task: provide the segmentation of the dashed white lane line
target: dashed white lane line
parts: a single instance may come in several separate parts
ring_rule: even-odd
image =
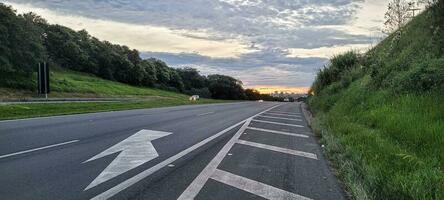
[[[211,178],[217,181],[245,191],[267,199],[276,200],[292,199],[297,200],[309,200],[311,199],[300,195],[285,191],[263,183],[259,182],[243,177],[227,172],[222,170],[216,169],[212,175]]]
[[[301,117],[301,115],[297,115],[283,114],[275,113],[271,112],[268,112],[264,114],[271,115],[279,116],[294,117]]]
[[[288,126],[299,127],[305,127],[301,125],[292,124],[284,123],[276,122],[261,120],[254,119],[251,121],[256,122],[267,123],[271,124],[282,125]]]
[[[208,113],[204,113],[196,115],[197,116],[202,116],[212,114],[215,112],[206,112]]]
[[[281,119],[295,121],[303,121],[300,119],[288,118],[280,117],[276,117],[261,115],[257,116],[260,117],[261,117],[273,119]]]
[[[273,130],[267,129],[258,128],[252,127],[248,127],[247,129],[260,131],[264,132],[268,132],[278,134],[292,136],[296,137],[309,138],[309,136],[308,135],[292,133],[280,131]]]
[[[246,141],[244,140],[238,140],[237,143],[254,147],[265,149],[282,153],[291,154],[291,155],[300,156],[317,160],[317,156],[316,154],[300,151],[289,149],[279,147],[275,146],[258,143]]]
[[[289,114],[292,115],[290,114],[296,115],[300,115],[300,113],[298,112],[287,112],[273,111],[269,111],[269,113],[285,114]]]
[[[234,125],[229,127],[214,135],[210,137],[205,139],[198,143],[182,151],[175,155],[170,157],[165,160],[146,170],[141,172],[134,176],[115,186],[91,199],[92,200],[99,200],[108,199],[127,188],[145,178],[149,176],[157,171],[179,159],[187,154],[204,145],[227,132],[243,123],[248,124],[250,120],[254,117],[274,108],[280,106],[278,105],[270,108],[253,116]],[[235,134],[240,136],[240,135],[244,130],[242,128]],[[199,192],[198,190],[194,197]],[[226,151],[228,152],[230,148]],[[209,173],[208,177],[211,175]],[[184,199],[189,199],[188,197]],[[225,153],[223,156],[225,156],[226,152]],[[242,130],[242,132],[239,131]]]
[[[40,150],[42,150],[59,146],[66,145],[72,143],[78,142],[80,140],[74,140],[66,142],[65,142],[41,147],[28,150],[26,150],[9,154],[3,155],[0,156],[0,159],[17,155],[28,153]]]

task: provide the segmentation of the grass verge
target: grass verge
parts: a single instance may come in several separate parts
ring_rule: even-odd
[[[191,102],[187,99],[160,99],[144,101],[130,102],[104,102],[72,103],[47,103],[25,104],[14,104],[0,105],[0,120],[37,117],[72,114],[87,113],[109,111],[150,108],[184,105],[209,104],[210,103],[225,103],[230,101],[221,100],[203,99],[195,102]]]
[[[444,111],[444,92],[434,92],[419,94],[396,94],[383,90],[373,90],[366,87],[366,77],[353,83],[346,89],[338,91],[334,85],[327,87],[319,94],[310,99],[310,107],[316,112],[316,118],[313,124],[313,129],[322,136],[321,142],[325,144],[327,154],[332,161],[347,189],[354,199],[444,199]]]

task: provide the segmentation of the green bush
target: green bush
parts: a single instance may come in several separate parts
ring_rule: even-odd
[[[399,74],[395,76],[394,81],[394,86],[396,91],[402,92],[406,91],[411,92],[420,92],[434,90],[444,88],[444,59],[430,59],[432,60],[427,60],[421,63],[417,64],[409,70],[405,72]]]
[[[312,91],[317,94],[324,88],[334,82],[340,81],[345,71],[349,71],[355,68],[360,65],[360,57],[358,53],[353,51],[351,51],[344,54],[335,56],[331,59],[330,64],[326,66],[320,70],[312,87]]]

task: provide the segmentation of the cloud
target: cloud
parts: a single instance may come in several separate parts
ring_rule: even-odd
[[[177,67],[195,67],[206,75],[213,74],[226,74],[242,80],[246,87],[256,87],[259,85],[282,85],[294,87],[302,87],[310,85],[314,78],[315,73],[329,61],[324,58],[309,57],[305,58],[293,58],[289,57],[289,52],[279,49],[266,49],[268,50],[259,51],[242,55],[238,58],[213,58],[196,54],[191,54],[183,53],[177,54],[153,52],[143,52],[142,56],[147,58],[152,57],[159,58],[166,61],[170,66]]]
[[[306,58],[319,57],[326,58],[330,58],[336,55],[350,51],[365,52],[370,49],[371,46],[368,44],[351,44],[349,45],[325,47],[323,47],[310,49],[298,48],[292,48],[288,49],[290,55],[288,56],[291,57]]]
[[[145,25],[131,24],[100,19],[95,19],[74,15],[64,15],[58,12],[45,8],[37,8],[33,7],[28,4],[22,4],[8,3],[21,12],[35,12],[47,19],[49,23],[56,24],[62,24],[76,30],[86,29],[92,35],[103,40],[111,41],[118,44],[130,46],[141,51],[152,51],[177,53],[186,52],[195,52],[206,56],[217,57],[236,57],[242,54],[253,51],[248,49],[248,46],[234,39],[214,40],[206,40],[207,33],[203,32],[193,32],[194,35],[200,35],[200,37],[194,37],[186,36],[188,30],[173,30],[168,28],[149,25]]]
[[[377,42],[383,37],[379,32],[385,9],[386,0],[188,0],[184,1],[172,0],[93,0],[71,1],[49,0],[8,0],[20,12],[33,11],[43,16],[53,23],[58,23],[78,30],[84,28],[93,35],[101,39],[139,49],[144,57],[156,57],[166,61],[170,65],[174,67],[193,66],[206,74],[219,73],[231,75],[240,79],[248,86],[286,87],[293,88],[310,86],[318,69],[328,62],[327,58],[350,49],[363,49]]]

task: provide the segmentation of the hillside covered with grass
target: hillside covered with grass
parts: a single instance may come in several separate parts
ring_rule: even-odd
[[[100,78],[93,75],[59,68],[51,70],[51,85],[52,91],[50,96],[52,100],[63,99],[68,101],[60,102],[18,103],[4,103],[0,102],[0,119],[10,119],[59,115],[83,113],[120,110],[161,107],[170,106],[230,102],[225,100],[205,99],[201,99],[198,101],[189,101],[189,96],[184,94],[152,88],[133,86]],[[0,100],[5,101],[30,100],[39,96],[35,91],[12,88],[0,88]],[[34,78],[22,80],[18,79],[12,81],[29,81],[23,84],[36,84],[35,77]],[[71,99],[95,99],[99,101],[83,102],[72,101]],[[100,101],[102,99],[106,101]]]
[[[116,97],[143,98],[153,96],[175,98],[187,98],[187,95],[174,92],[154,88],[133,86],[119,82],[103,79],[87,73],[73,71],[61,68],[51,68],[50,78],[51,92],[50,97]],[[5,91],[0,93],[0,97],[4,100],[11,99],[35,97],[38,96],[36,91],[23,89],[0,87],[0,91]],[[20,82],[21,84],[28,85],[33,88],[37,88],[37,76],[35,72],[32,76],[21,79],[8,80],[11,82]],[[18,83],[10,83],[17,85]]]
[[[392,34],[371,50],[363,54],[351,52],[333,57],[330,64],[320,71],[311,89],[309,104],[316,117],[312,125],[315,130],[322,138],[327,153],[345,186],[353,199],[444,199],[444,30],[444,1],[439,1],[436,5],[415,18],[403,28]]]

